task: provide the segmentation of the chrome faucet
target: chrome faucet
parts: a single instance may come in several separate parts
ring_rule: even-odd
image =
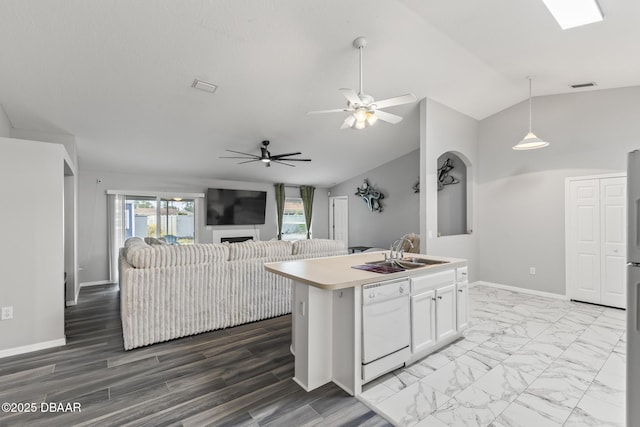
[[[404,256],[404,246],[405,242],[409,243],[411,249],[414,247],[413,243],[409,240],[408,235],[404,235],[401,239],[398,239],[393,242],[390,248],[389,260],[393,260],[402,259]],[[395,258],[394,255],[394,250],[395,252]],[[386,260],[386,254],[385,257]]]

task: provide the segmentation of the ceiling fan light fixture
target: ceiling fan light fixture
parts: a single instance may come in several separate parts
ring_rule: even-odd
[[[529,81],[529,129],[527,134],[522,140],[512,147],[513,150],[530,150],[547,147],[549,143],[537,137],[532,131],[532,82],[533,76],[526,76]]]
[[[336,113],[349,112],[349,116],[344,121],[340,128],[341,129],[355,128],[360,130],[375,124],[379,120],[393,124],[399,123],[402,119],[402,117],[389,113],[383,110],[385,108],[412,103],[416,102],[416,97],[411,93],[377,101],[371,96],[364,93],[363,88],[363,67],[362,52],[367,43],[365,37],[358,37],[353,41],[353,45],[359,52],[359,90],[357,93],[354,89],[346,88],[338,89],[347,100],[347,104],[346,108],[312,111],[306,114]]]
[[[367,111],[366,109],[361,107],[362,108],[357,108],[354,114],[354,116],[357,122],[364,122],[367,118]]]
[[[271,160],[268,158],[262,158],[261,161],[265,163],[270,163]]]

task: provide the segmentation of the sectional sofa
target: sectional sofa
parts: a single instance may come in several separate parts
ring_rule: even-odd
[[[151,245],[139,238],[129,238],[120,253],[119,266],[119,278],[124,346],[127,350],[173,339],[277,316],[291,312],[291,281],[263,270],[264,262],[282,261],[348,254],[342,241],[315,239],[292,242],[282,241],[246,242],[227,244],[168,245],[153,240]]]

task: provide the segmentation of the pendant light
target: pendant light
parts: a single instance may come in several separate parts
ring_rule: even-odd
[[[532,131],[532,76],[528,76],[529,84],[529,131],[525,137],[519,143],[512,147],[515,150],[529,150],[541,148],[545,147],[549,145],[549,143],[537,137]]]

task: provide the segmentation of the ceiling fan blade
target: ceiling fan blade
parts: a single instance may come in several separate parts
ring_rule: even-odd
[[[347,116],[340,128],[341,130],[350,128],[355,124],[356,120],[353,114],[351,114]]]
[[[313,111],[307,112],[308,116],[310,114],[319,114],[328,113],[343,112],[347,112],[352,110],[344,108],[342,109],[337,109],[323,110]]]
[[[238,154],[240,154],[252,157],[258,158],[260,157],[253,154],[241,152],[227,149],[226,151]]]
[[[294,158],[288,159],[282,159],[274,160],[272,157],[272,161],[279,161],[286,160],[287,162],[290,161],[300,161],[309,162],[312,160],[310,159],[292,159]]]
[[[378,118],[379,119],[390,123],[395,124],[399,123],[403,118],[400,116],[395,115],[384,111],[378,110],[376,110],[375,114]]]
[[[356,105],[362,104],[362,101],[358,95],[355,91],[355,90],[348,88],[340,88],[339,90],[343,95],[351,104]]]
[[[247,161],[236,163],[239,164],[244,164],[246,163],[259,161],[262,160],[258,158],[258,159],[247,160]]]
[[[253,159],[253,157],[249,157],[245,156],[244,157],[236,156],[219,156],[219,158],[239,159]]]
[[[272,160],[272,163],[276,163],[285,165],[293,167],[295,167],[295,165],[290,164],[283,162],[279,160]]]
[[[412,93],[403,95],[378,101],[374,102],[377,109],[385,108],[414,102],[418,99]]]
[[[271,157],[272,160],[277,160],[283,157],[284,157],[303,154],[300,152],[294,152],[290,153],[273,155]]]

